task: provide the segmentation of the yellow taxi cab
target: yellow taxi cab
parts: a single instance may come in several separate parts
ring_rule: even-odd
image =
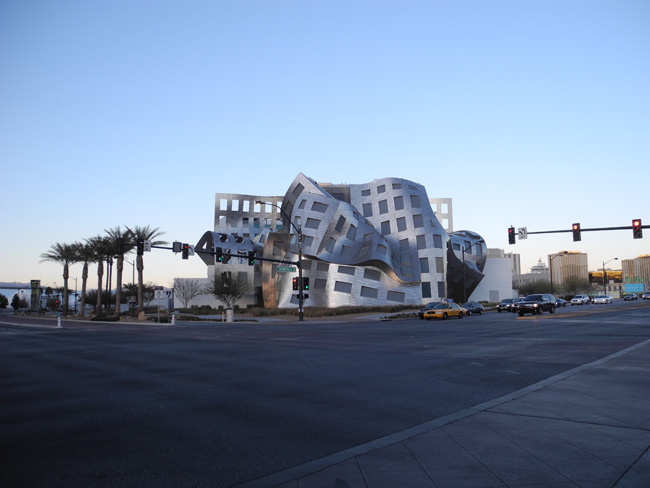
[[[439,303],[429,310],[424,313],[424,318],[427,320],[431,320],[432,318],[436,318],[445,319],[449,317],[455,317],[462,318],[466,313],[465,309],[464,309],[455,303]]]

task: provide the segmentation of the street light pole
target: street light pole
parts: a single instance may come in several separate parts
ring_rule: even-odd
[[[618,258],[616,257],[606,261],[608,262],[603,261],[602,270],[603,268],[603,290],[605,295],[607,294],[606,285],[606,274],[605,265],[610,262],[614,260],[618,260]]]
[[[299,321],[304,321],[304,304],[303,285],[302,262],[302,249],[303,235],[300,227],[297,227],[290,218],[279,205],[271,202],[264,202],[259,200],[254,203],[261,205],[267,204],[276,207],[287,220],[297,233],[298,243],[298,260],[297,264],[299,276],[298,298],[299,302]]]

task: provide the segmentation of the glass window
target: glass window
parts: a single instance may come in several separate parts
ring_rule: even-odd
[[[312,218],[307,218],[306,222],[305,227],[311,229],[318,229],[319,226],[321,222],[321,220]]]
[[[405,293],[401,292],[393,291],[388,291],[387,296],[387,300],[389,301],[393,301],[403,303],[405,299]]]
[[[399,247],[400,251],[408,251],[409,249],[409,243],[408,239],[403,239],[399,241]]]
[[[434,248],[442,248],[442,237],[443,236],[434,234],[433,237],[433,242]]]
[[[438,296],[441,297],[441,298],[446,296],[445,289],[445,283],[443,280],[442,282],[438,282]]]
[[[331,253],[333,253],[335,247],[336,241],[334,238],[330,238],[326,246],[326,250]]]
[[[329,263],[321,262],[323,261],[318,261],[317,267],[317,271],[323,271],[327,272],[329,269]]]
[[[364,278],[367,279],[376,281],[380,281],[381,277],[381,273],[379,271],[367,268],[364,271]]]
[[[385,185],[381,185],[377,187],[377,193],[384,193],[386,190]]]
[[[347,235],[346,237],[351,240],[355,240],[356,236],[357,230],[356,226],[352,225],[351,224],[348,230]]]
[[[457,251],[461,251],[460,244],[456,243],[452,243],[452,249]]]
[[[419,228],[424,227],[423,220],[423,216],[420,214],[416,214],[418,215],[413,215],[413,219],[414,225],[415,228]]]
[[[403,188],[401,183],[394,183],[393,182],[392,187],[394,190]]]
[[[388,211],[387,200],[381,200],[377,203],[379,203],[379,212],[380,214],[384,214],[388,213]]]
[[[391,233],[390,222],[391,221],[383,221],[385,222],[381,222],[381,233],[384,235],[388,235]]]
[[[370,189],[364,189],[366,190],[362,190],[362,196],[370,196],[371,194]]]
[[[364,217],[370,217],[373,215],[372,210],[372,204],[370,203],[364,203],[363,206],[363,213]]]
[[[378,289],[364,286],[362,286],[361,289],[361,296],[367,298],[371,298],[376,299],[378,296]]]
[[[418,235],[417,237],[416,235],[417,249],[419,250],[426,249],[426,236],[424,235]]]
[[[340,216],[338,221],[335,227],[335,229],[337,232],[341,232],[346,222],[346,221],[345,217],[341,216]]]
[[[429,263],[428,258],[424,257],[426,258],[421,258],[419,259],[420,265],[420,272],[423,273],[429,273]]]
[[[420,199],[419,195],[411,195],[411,205],[413,208],[417,208],[421,207]]]
[[[328,205],[324,204],[320,202],[313,202],[312,206],[312,210],[318,212],[323,213],[327,211]]]
[[[404,209],[404,201],[403,196],[398,196],[394,198],[395,211]]]
[[[341,273],[354,276],[355,272],[355,268],[350,266],[339,266],[338,268],[338,272]]]
[[[352,285],[351,283],[336,281],[334,287],[334,291],[345,293],[351,293]]]
[[[427,282],[423,282],[421,283],[422,289],[422,297],[425,298],[431,298],[431,283]]]
[[[443,257],[437,257],[435,258],[436,268],[436,272],[439,273],[444,273],[444,262]],[[439,296],[443,296],[445,295],[441,295]]]
[[[314,282],[314,289],[325,290],[326,288],[326,284],[327,280],[325,279],[320,278],[316,278]]]
[[[404,231],[407,230],[406,219],[405,217],[401,217],[397,218],[397,228],[398,232]]]

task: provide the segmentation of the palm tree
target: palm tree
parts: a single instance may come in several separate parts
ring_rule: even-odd
[[[119,225],[118,227],[106,230],[107,233],[112,243],[114,243],[116,251],[118,251],[118,239],[122,239],[123,243],[123,249],[119,249],[121,252],[116,252],[117,260],[116,288],[115,307],[114,316],[119,318],[121,311],[121,302],[122,282],[124,258],[124,253],[128,254],[134,247],[132,240],[131,232],[128,228],[123,232]]]
[[[77,257],[77,262],[83,263],[82,276],[82,283],[79,316],[85,316],[85,307],[87,283],[89,267],[89,264],[95,262],[95,252],[93,246],[88,242],[85,243],[75,242]]]
[[[76,250],[75,245],[56,243],[51,246],[48,252],[41,254],[41,262],[48,261],[56,262],[63,265],[63,310],[62,315],[67,317],[68,311],[68,289],[69,267],[72,264],[77,260]]]
[[[165,233],[156,228],[152,229],[148,226],[142,227],[137,226],[131,229],[127,227],[127,231],[130,232],[132,239],[136,242],[141,239],[151,241],[151,245],[158,246],[169,244],[167,241],[154,241],[154,239]],[[136,313],[139,315],[144,312],[143,299],[143,290],[144,288],[143,273],[144,268],[143,255],[137,255],[138,287],[138,308]]]
[[[107,256],[112,256],[115,250],[115,247],[106,236],[96,236],[85,240],[92,250],[92,261],[97,263],[97,274],[98,278],[97,299],[95,313],[99,314],[101,313],[102,299],[102,282],[104,271],[104,261]]]

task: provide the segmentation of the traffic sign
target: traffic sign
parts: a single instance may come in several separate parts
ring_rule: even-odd
[[[527,239],[527,227],[522,227],[518,229],[519,240],[520,239]]]
[[[294,272],[296,271],[296,267],[286,266],[278,266],[276,269],[277,272]]]

